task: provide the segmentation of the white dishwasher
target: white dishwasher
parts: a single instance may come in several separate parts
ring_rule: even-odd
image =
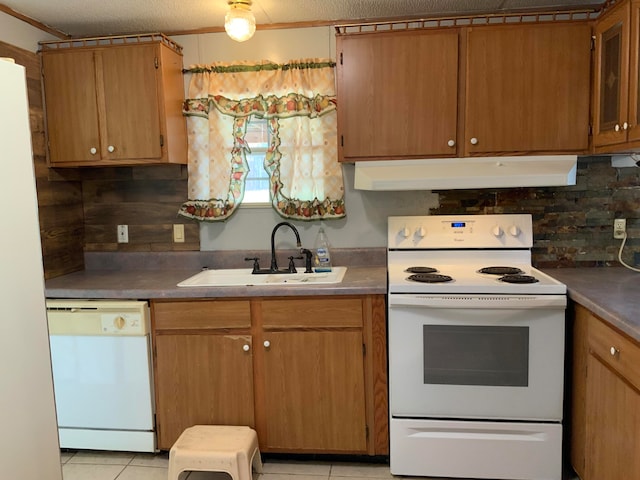
[[[46,300],[60,448],[145,452],[156,451],[149,316],[149,303],[142,301],[90,300]]]

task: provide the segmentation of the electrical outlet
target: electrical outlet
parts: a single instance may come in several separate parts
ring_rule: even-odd
[[[616,239],[622,239],[625,237],[626,229],[626,219],[614,219],[613,233],[613,237]]]
[[[184,229],[184,225],[182,224],[174,224],[173,227],[173,241],[176,243],[183,243],[185,242]]]
[[[117,239],[118,243],[127,243],[129,242],[128,233],[128,225],[118,225],[117,228]]]

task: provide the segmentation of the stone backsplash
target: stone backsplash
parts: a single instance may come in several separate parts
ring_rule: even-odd
[[[621,241],[613,238],[613,218],[626,218],[628,239],[623,252],[623,261],[633,265],[635,253],[640,251],[640,167],[613,168],[609,156],[579,158],[576,185],[561,187],[438,191],[440,200],[439,207],[430,210],[430,214],[487,214],[532,213],[534,228],[533,264],[540,268],[619,266],[618,255]]]

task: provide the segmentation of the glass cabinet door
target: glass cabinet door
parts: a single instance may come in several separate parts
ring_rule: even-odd
[[[636,141],[640,140],[640,1],[634,0],[631,4],[631,20],[630,43],[629,107],[629,114],[630,122],[628,133],[628,141]]]
[[[596,41],[596,89],[594,119],[594,142],[596,146],[613,144],[625,142],[630,120],[628,115],[629,95],[629,50],[630,4],[628,3],[613,10],[601,21],[595,27]]]

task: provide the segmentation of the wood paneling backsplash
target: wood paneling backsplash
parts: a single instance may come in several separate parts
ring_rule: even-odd
[[[198,224],[177,215],[179,207],[187,199],[187,170],[185,166],[174,165],[158,166],[91,168],[82,169],[82,179],[85,234],[85,252],[103,251],[196,251],[200,249]],[[173,224],[184,224],[185,243],[173,243]],[[128,225],[129,243],[117,243],[117,227],[120,223]]]

